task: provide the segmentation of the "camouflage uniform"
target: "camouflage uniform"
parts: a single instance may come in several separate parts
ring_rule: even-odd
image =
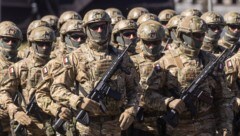
[[[76,110],[79,106],[77,105],[82,102],[81,99],[93,89],[97,82],[110,65],[115,57],[119,52],[118,50],[111,46],[106,41],[108,37],[110,26],[110,18],[104,11],[100,9],[95,9],[97,10],[92,10],[85,14],[84,19],[85,26],[86,32],[89,37],[86,43],[82,44],[80,48],[74,51],[68,56],[64,58],[63,64],[64,66],[59,73],[54,79],[53,84],[50,89],[53,99],[65,106],[70,107]],[[132,74],[128,75],[123,72],[119,70],[116,72],[109,82],[109,84],[112,89],[122,93],[121,101],[117,101],[107,96],[103,101],[107,108],[107,113],[94,114],[90,113],[90,122],[89,126],[85,126],[79,123],[78,129],[80,130],[80,134],[84,136],[87,135],[97,136],[102,135],[120,135],[121,131],[118,120],[122,110],[128,111],[133,117],[136,113],[136,108],[138,104],[138,97],[137,90],[139,86],[135,79],[132,79],[135,70],[133,65],[130,61],[127,55],[123,58],[122,66]],[[89,33],[93,34],[93,28],[90,26],[92,25],[100,26],[96,29],[98,30],[102,28],[108,29],[103,31],[101,39],[97,39],[90,36]],[[76,80],[80,83],[81,92],[71,92],[70,88]],[[104,22],[104,26],[97,24]]]
[[[224,15],[224,19],[226,23],[227,26],[225,27],[227,31],[226,30],[224,37],[221,39],[220,44],[221,42],[224,47],[229,47],[236,46],[238,50],[236,50],[235,54],[225,61],[225,72],[228,85],[234,93],[235,95],[231,103],[235,114],[235,118],[233,121],[233,135],[239,135],[239,129],[235,124],[239,117],[240,102],[239,83],[239,71],[240,61],[239,40],[238,42],[240,35],[240,14],[236,12],[230,12]]]
[[[7,21],[5,21],[0,23],[0,27],[1,33],[0,31],[0,36],[7,37],[12,37],[18,39],[19,41],[18,45],[12,45],[15,46],[19,46],[22,39],[22,34],[19,28],[17,28],[15,24],[13,22]],[[6,55],[5,52],[6,50],[4,46],[1,46],[0,59],[1,72],[0,73],[1,76],[0,81],[1,81],[1,83],[4,78],[4,76],[7,71],[8,67],[14,63],[15,63],[20,60],[20,58],[16,56],[12,56],[13,58],[8,57],[7,53]],[[0,135],[7,135],[8,132],[10,135],[10,121],[7,110],[2,107],[4,106],[0,105]],[[8,33],[10,29],[15,30],[15,33]],[[1,38],[1,45],[3,41]],[[16,48],[17,50],[17,47]]]
[[[154,67],[154,63],[159,59],[160,59],[161,41],[164,36],[164,30],[160,23],[159,23],[155,21],[147,21],[140,25],[138,29],[138,36],[140,40],[143,50],[140,54],[135,55],[131,57],[134,62],[136,68],[140,79],[140,84],[143,90],[143,95],[141,96],[140,105],[144,110],[144,121],[142,122],[135,121],[134,126],[134,135],[136,136],[140,135],[144,136],[155,135],[157,134],[156,124],[156,120],[158,116],[162,115],[163,111],[167,109],[162,107],[162,105],[166,105],[163,103],[165,102],[158,98],[161,97],[158,92],[160,88],[159,84],[161,81],[161,79],[154,80],[149,78],[152,73]],[[147,41],[151,43],[154,47],[150,49],[146,46],[150,44],[149,43],[146,45],[145,41]],[[152,97],[149,99],[145,99],[145,97]],[[159,42],[156,44],[157,40]]]
[[[1,95],[1,102],[8,111],[9,115],[11,119],[15,119],[15,115],[20,109],[14,104],[12,99],[17,92],[21,92],[22,96],[18,95],[20,100],[18,104],[21,108],[21,109],[25,111],[26,107],[29,103],[30,99],[34,97],[38,82],[41,81],[41,68],[45,65],[48,60],[48,57],[45,57],[45,54],[40,54],[39,49],[36,45],[32,45],[33,50],[29,57],[22,60],[12,66],[8,68],[9,70],[5,77],[5,79],[2,84],[0,95]],[[42,136],[46,135],[44,124],[48,121],[49,117],[46,115],[39,109],[33,113],[30,113],[29,116],[32,121],[32,125],[26,126],[28,135]],[[50,45],[54,41],[55,35],[53,30],[47,27],[39,27],[34,29],[29,36],[29,40],[31,44],[35,44],[35,42],[41,42],[44,38],[44,42],[49,42]],[[48,56],[50,55],[51,47],[48,47]]]
[[[45,112],[57,118],[58,118],[58,114],[59,110],[62,106],[51,99],[50,88],[52,84],[54,77],[55,74],[59,74],[59,71],[62,67],[62,56],[65,56],[74,50],[77,49],[77,45],[73,45],[65,42],[65,37],[70,33],[75,33],[85,35],[83,32],[82,21],[78,20],[69,20],[61,27],[60,31],[61,37],[61,41],[58,50],[54,50],[55,54],[54,59],[53,59],[46,64],[42,70],[42,75],[43,79],[42,84],[37,85],[39,87],[37,92],[36,93],[36,99],[38,104],[43,110]],[[74,133],[75,133],[75,126],[68,126],[67,130],[66,135],[70,135]],[[78,46],[84,41],[82,38],[81,40],[78,44]],[[73,87],[72,85],[71,87],[73,91],[75,86],[76,87],[75,83]],[[52,106],[52,105],[56,105],[57,106]],[[50,54],[53,55],[53,54],[54,53]]]
[[[181,104],[171,105],[178,99],[168,96],[174,96],[175,93],[181,93],[181,90],[184,90],[198,75],[204,67],[208,63],[210,58],[215,58],[212,55],[202,51],[200,51],[201,43],[202,38],[203,40],[204,33],[206,29],[206,25],[203,20],[195,16],[186,17],[182,20],[177,29],[177,36],[181,39],[181,43],[179,48],[172,50],[167,51],[163,57],[155,65],[161,66],[159,68],[162,73],[163,74],[159,76],[164,78],[161,83],[163,87],[160,91],[163,97],[162,100],[172,99],[164,106],[177,110],[179,113],[179,123],[177,127],[173,128],[170,126],[167,127],[167,131],[169,135],[178,136],[193,136],[198,135],[205,136],[218,135],[222,135],[223,131],[227,130],[231,131],[231,127],[232,112],[229,105],[229,101],[232,97],[231,93],[223,81],[221,75],[214,74],[215,72],[206,78],[205,81],[197,88],[204,91],[208,96],[213,98],[214,102],[208,104],[198,99],[194,104],[197,109],[197,115],[192,118],[190,112],[185,109],[185,105],[181,108],[176,108]],[[188,37],[193,38],[199,38],[199,40],[193,41],[189,41]],[[200,24],[202,25],[195,25]]]
[[[222,27],[224,26],[224,22],[223,18],[220,14],[213,12],[205,12],[201,17],[206,23],[208,25],[208,29],[206,34],[204,38],[203,44],[201,48],[202,50],[210,52],[214,54],[218,54],[222,52],[223,51],[217,43],[220,37],[220,35],[222,31]]]

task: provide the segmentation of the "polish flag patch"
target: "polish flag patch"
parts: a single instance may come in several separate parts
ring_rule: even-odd
[[[47,74],[48,72],[48,70],[45,66],[43,69],[43,74]]]
[[[227,63],[227,67],[233,67],[231,60],[228,60]]]
[[[63,63],[66,65],[70,64],[69,59],[68,57],[64,57],[63,59]]]

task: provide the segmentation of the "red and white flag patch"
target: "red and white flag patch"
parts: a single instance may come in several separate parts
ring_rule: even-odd
[[[43,69],[43,74],[47,74],[48,72],[48,70],[45,66]]]
[[[227,67],[233,67],[233,65],[230,59],[229,61],[228,59],[227,63]]]

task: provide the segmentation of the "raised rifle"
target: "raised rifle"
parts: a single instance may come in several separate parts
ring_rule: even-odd
[[[209,94],[204,93],[204,91],[199,90],[198,87],[207,77],[213,70],[218,64],[222,63],[232,54],[236,47],[236,45],[231,48],[227,49],[224,50],[220,56],[215,58],[207,64],[203,70],[201,72],[193,81],[183,92],[180,97],[180,99],[182,99],[185,104],[187,108],[191,113],[192,116],[194,117],[197,113],[196,106],[195,108],[194,102],[199,99],[200,100],[206,103],[211,104],[212,102],[212,96],[211,98]],[[163,126],[167,124],[166,123],[172,126],[172,127],[176,127],[178,124],[178,119],[179,121],[178,114],[174,109],[170,109],[172,110],[167,111],[167,113],[159,118],[157,121],[159,124],[160,125],[159,128],[165,128],[163,129],[158,130],[160,135],[166,135],[166,126]]]
[[[120,65],[124,56],[131,45],[131,44],[125,48],[121,54],[120,54],[116,57],[111,65],[100,80],[94,88],[95,89],[91,90],[87,97],[88,98],[97,102],[100,103],[100,107],[103,112],[106,112],[107,110],[105,106],[102,101],[106,96],[114,98],[116,100],[120,100],[121,98],[121,93],[120,93],[116,91],[112,90],[108,84],[108,82],[113,75],[119,68],[123,70],[128,73],[125,69],[121,66]],[[88,124],[89,126],[90,121],[88,113],[84,110],[81,109],[78,113],[76,117],[76,120],[82,124],[87,126]],[[64,120],[59,118],[53,126],[54,129],[59,132],[60,131],[61,133],[61,130],[59,130],[63,125],[65,122]]]

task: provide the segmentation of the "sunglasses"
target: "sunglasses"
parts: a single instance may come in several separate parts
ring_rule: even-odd
[[[165,26],[166,24],[167,26],[168,21],[160,21],[161,24]]]
[[[33,42],[38,46],[43,47],[44,46],[51,47],[52,46],[52,42]]]
[[[15,38],[7,37],[0,37],[2,40],[3,41],[7,43],[11,41],[13,42],[11,43],[15,43],[19,42],[19,40]]]
[[[240,30],[240,25],[227,25],[232,29],[236,29]]]
[[[159,44],[159,47],[162,41],[161,40],[153,41],[149,41],[143,40],[143,43],[148,46],[153,45],[158,46]]]
[[[222,28],[222,26],[216,25],[208,25],[208,29],[209,28],[212,30],[221,30]]]
[[[80,38],[84,38],[85,36],[82,34],[76,33],[72,33],[74,34],[69,34],[69,35],[72,39],[76,40]]]
[[[202,39],[205,35],[205,33],[192,33],[192,37],[196,39]]]
[[[93,30],[95,31],[99,29],[99,28],[104,29],[107,27],[107,23],[105,22],[101,23],[95,23],[89,24],[89,26],[88,27]]]
[[[123,31],[122,34],[124,37],[130,38],[132,36],[135,38],[137,36],[136,31]]]

